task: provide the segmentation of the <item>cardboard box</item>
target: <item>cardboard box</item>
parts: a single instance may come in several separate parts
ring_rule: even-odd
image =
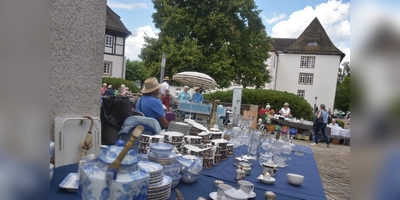
[[[333,144],[342,144],[343,143],[342,139],[332,138],[331,137],[330,142]]]

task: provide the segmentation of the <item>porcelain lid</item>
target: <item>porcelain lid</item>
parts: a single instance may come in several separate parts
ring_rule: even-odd
[[[249,195],[244,192],[240,189],[230,188],[232,189],[228,189],[224,191],[225,195],[234,199],[247,199]]]
[[[116,141],[116,145],[110,146],[106,147],[108,148],[103,149],[102,153],[98,156],[99,160],[107,164],[111,164],[117,157],[125,146],[125,142],[121,140]],[[130,149],[127,153],[123,160],[121,164],[124,165],[130,165],[138,163],[138,159],[134,151],[135,150]]]

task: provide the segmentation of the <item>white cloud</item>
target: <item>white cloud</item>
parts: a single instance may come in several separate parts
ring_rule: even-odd
[[[143,26],[145,27],[140,27],[134,31],[136,31],[137,32],[132,32],[132,35],[126,39],[125,56],[126,54],[127,59],[134,60],[139,60],[138,55],[139,55],[144,44],[144,36],[146,35],[150,37],[157,38],[158,38],[158,34],[157,36],[158,31],[150,26]]]
[[[282,20],[282,19],[286,18],[286,14],[284,13],[282,13],[278,15],[275,14],[277,13],[274,13],[272,18],[267,18],[266,16],[262,15],[262,17],[265,23],[270,24],[272,24]]]
[[[317,17],[334,44],[346,54],[346,58],[343,60],[350,60],[350,50],[349,46],[350,42],[350,23],[349,19],[350,13],[350,2],[344,3],[340,0],[329,0],[328,2],[317,5],[314,10],[310,5],[301,10],[292,13],[287,20],[280,21],[272,28],[272,32],[271,36],[278,38],[297,38],[311,22],[315,17]]]
[[[128,3],[130,4],[125,3],[109,2],[106,4],[112,8],[116,8],[132,10],[140,8],[147,8],[147,5],[144,3]]]

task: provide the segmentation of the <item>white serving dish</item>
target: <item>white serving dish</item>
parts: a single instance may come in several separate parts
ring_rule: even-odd
[[[65,189],[70,192],[77,192],[78,188],[79,180],[78,182],[78,177],[77,173],[69,173],[64,180],[60,183],[59,187]]]
[[[288,180],[290,184],[297,185],[301,185],[304,180],[304,176],[297,174],[289,173],[285,174],[287,175]]]
[[[257,178],[262,182],[268,184],[272,184],[277,180],[273,177],[264,177],[262,178]]]

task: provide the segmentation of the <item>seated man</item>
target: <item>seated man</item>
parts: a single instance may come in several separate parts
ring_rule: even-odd
[[[192,101],[195,103],[202,103],[203,101],[203,96],[200,92],[200,88],[198,87],[195,88],[195,93],[193,95]]]
[[[332,128],[333,127],[339,127],[339,125],[340,124],[336,123],[336,119],[332,119],[332,124],[331,122],[328,126]]]
[[[190,100],[190,96],[189,91],[188,93],[189,88],[188,86],[184,86],[184,92],[183,90],[180,94],[179,92],[178,99],[181,100],[188,101]]]
[[[143,113],[145,117],[148,117],[156,119],[159,123],[160,125],[163,129],[167,129],[169,126],[169,124],[165,116],[165,114],[162,103],[161,102],[158,98],[159,92],[159,90],[162,85],[158,83],[157,79],[154,77],[152,77],[145,80],[143,89],[142,90],[143,96],[137,101],[136,106],[136,111],[141,112]]]

